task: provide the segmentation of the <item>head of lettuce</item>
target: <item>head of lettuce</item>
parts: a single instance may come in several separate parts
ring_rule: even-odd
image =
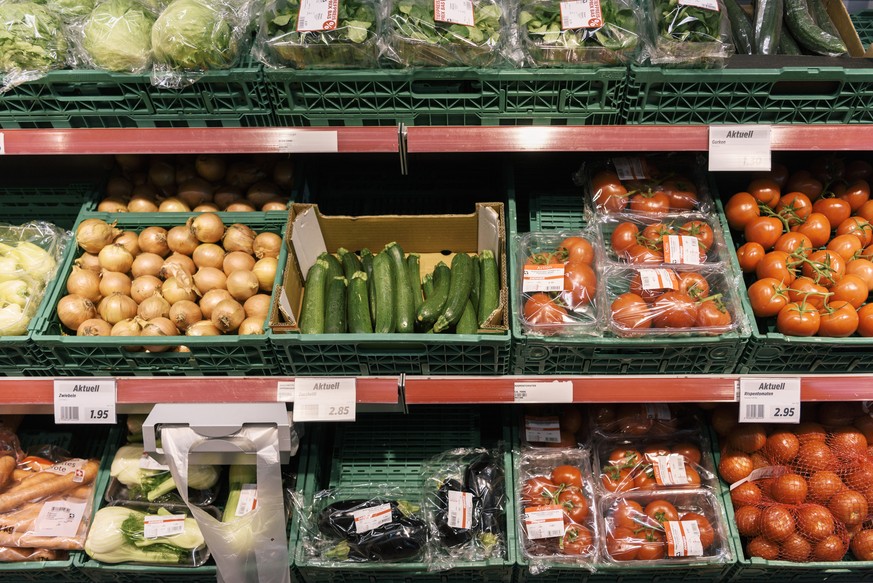
[[[233,14],[229,7],[220,0],[173,0],[159,16],[152,29],[151,40],[155,61],[177,70],[203,70],[227,68],[233,65],[237,51],[237,35],[232,26]]]
[[[68,45],[60,17],[49,8],[30,2],[0,4],[0,73],[5,73],[7,77],[5,81],[7,86],[16,82],[12,77],[21,77],[20,82],[36,77],[35,72],[41,73],[64,65],[66,58]]]
[[[151,59],[151,31],[155,18],[135,0],[110,0],[97,6],[85,22],[84,27],[83,47],[96,67],[119,72],[140,72],[147,68]]]

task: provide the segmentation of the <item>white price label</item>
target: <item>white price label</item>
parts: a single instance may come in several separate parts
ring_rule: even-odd
[[[392,509],[390,503],[386,503],[381,505],[351,512],[355,522],[355,532],[361,534],[392,522]]]
[[[719,12],[719,8],[717,0],[679,0],[679,5],[686,6],[690,6],[704,9],[712,11]]]
[[[551,382],[514,382],[514,401],[524,403],[566,403],[573,402],[573,383],[570,381],[555,381]]]
[[[672,413],[668,404],[646,404],[645,406],[647,418],[656,420],[669,421],[673,419]]]
[[[655,290],[668,289],[675,290],[678,278],[673,270],[665,269],[641,269],[639,272],[642,290]]]
[[[560,2],[560,6],[562,25],[562,29],[566,30],[584,28],[598,28],[603,26],[602,13],[600,4],[600,0],[579,0],[573,1]]]
[[[144,518],[144,539],[152,539],[174,536],[184,532],[186,515],[181,514],[177,515],[146,515]]]
[[[563,264],[538,265],[530,264],[525,264],[523,271],[523,283],[522,281],[523,292],[558,292],[564,290],[564,286],[565,268]]]
[[[730,485],[730,490],[732,491],[744,483],[749,482],[753,482],[760,480],[777,477],[785,474],[789,472],[788,468],[781,466],[766,466],[768,467],[758,468],[754,470],[746,477]]]
[[[664,524],[668,548],[668,555],[672,557],[682,557],[689,556],[696,557],[703,556],[703,547],[701,541],[699,526],[696,521],[667,521]]]
[[[475,26],[474,8],[472,0],[434,0],[434,21],[467,26]]]
[[[244,484],[241,489],[238,503],[235,512],[235,516],[240,517],[248,514],[257,508],[257,484]]]
[[[94,378],[82,379],[58,379],[54,381],[54,418],[56,424],[116,424],[116,379]]]
[[[87,506],[86,502],[77,503],[63,500],[45,502],[42,506],[34,524],[33,531],[34,536],[55,537],[76,537],[79,527]]]
[[[4,155],[6,154],[5,145],[5,140],[4,133],[0,132],[0,155]]]
[[[688,485],[688,479],[685,467],[685,459],[681,454],[657,455],[653,461],[653,468],[657,485],[679,485],[683,486]]]
[[[767,125],[747,125],[743,126],[709,126],[709,171],[747,171],[751,170],[766,171],[771,170],[771,127]]]
[[[169,471],[169,466],[161,464],[150,456],[147,452],[143,452],[139,464],[140,469],[150,470],[157,471]]]
[[[44,471],[63,476],[73,474],[72,482],[79,483],[84,482],[84,468],[87,460],[76,458],[57,463],[45,469]]]
[[[448,493],[448,510],[447,523],[450,528],[460,529],[464,529],[468,530],[472,528],[472,517],[473,497],[472,493],[450,490]]]
[[[645,159],[638,157],[617,157],[612,159],[613,165],[620,180],[626,180],[645,179],[650,178],[650,173]]]
[[[739,397],[740,413],[739,422],[800,423],[800,378],[741,378]]]
[[[277,402],[294,402],[294,397],[295,383],[292,381],[279,381],[277,384]]]
[[[664,235],[663,240],[664,262],[672,264],[684,264],[699,265],[701,262],[701,249],[699,241],[696,237],[688,235]]]
[[[560,429],[560,422],[558,417],[533,417],[525,416],[525,440],[532,443],[560,443],[561,438]]]
[[[561,537],[564,535],[564,511],[562,506],[553,506],[526,508],[525,510],[524,519],[527,535],[530,540]]]
[[[322,31],[336,30],[337,23],[339,4],[339,0],[301,0],[299,7],[297,26],[297,32]]]
[[[299,377],[295,379],[293,417],[293,422],[316,421],[354,421],[356,417],[356,380],[352,378],[309,378]]]
[[[338,140],[336,131],[316,130],[303,130],[285,129],[275,137],[278,150],[283,153],[334,153],[338,152]]]

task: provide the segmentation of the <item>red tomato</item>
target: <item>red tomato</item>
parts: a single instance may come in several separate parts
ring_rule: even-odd
[[[776,207],[776,212],[786,219],[789,225],[799,224],[805,221],[812,211],[812,203],[806,194],[799,192],[791,192],[781,197]]]
[[[861,337],[873,337],[873,304],[867,304],[858,309],[859,323],[858,332]]]
[[[867,286],[868,291],[873,291],[873,263],[868,259],[855,259],[848,262],[846,266],[846,275],[855,275],[861,278]]]
[[[591,551],[593,547],[593,536],[590,530],[577,524],[572,524],[567,526],[562,542],[562,552],[566,555],[580,555],[585,554]]]
[[[670,209],[670,198],[666,193],[658,191],[650,191],[633,194],[630,198],[630,207],[631,211],[636,212],[647,213],[659,215],[668,213]]]
[[[639,229],[636,224],[628,222],[623,222],[618,224],[611,236],[611,244],[616,253],[620,255],[626,251],[632,246],[637,244],[637,238],[639,234]]]
[[[731,314],[723,303],[719,301],[710,300],[702,302],[699,306],[695,326],[705,328],[720,330],[727,330],[730,326],[732,319]]]
[[[792,283],[796,279],[797,275],[794,267],[795,261],[786,253],[782,251],[771,251],[764,256],[758,264],[756,271],[756,275],[759,280],[765,278],[771,278],[779,280],[787,285]]]
[[[689,221],[681,226],[678,231],[680,235],[685,235],[694,236],[698,241],[701,247],[703,253],[707,252],[712,246],[714,238],[714,234],[710,225],[702,221]]]
[[[533,325],[544,331],[559,331],[567,314],[566,310],[560,306],[549,296],[543,293],[535,293],[524,303],[523,316],[526,323]]]
[[[850,234],[838,235],[829,241],[826,247],[827,249],[836,253],[842,257],[847,262],[853,259],[862,249],[862,245],[860,240],[857,236]]]
[[[778,312],[776,325],[778,331],[783,334],[791,336],[814,336],[818,331],[821,317],[818,311],[814,307],[801,303],[792,302],[788,304]]]
[[[588,516],[590,511],[589,503],[581,488],[571,486],[562,491],[558,498],[558,502],[564,509],[570,520],[578,524],[583,522]]]
[[[665,500],[656,500],[646,504],[644,511],[645,515],[660,524],[669,521],[679,521],[679,515],[677,509],[669,502]]]
[[[672,226],[662,223],[656,223],[646,226],[643,230],[641,235],[644,240],[642,243],[647,246],[660,248],[663,244],[663,237],[676,234],[675,230]]]
[[[829,299],[832,301],[839,300],[848,302],[853,308],[858,309],[866,302],[869,292],[866,282],[859,276],[850,274],[846,274],[835,284],[830,288],[830,292],[834,295]]]
[[[852,181],[859,179],[863,179],[868,180],[873,174],[873,166],[869,163],[863,160],[854,160],[847,163],[845,169],[845,173],[843,177],[845,180]]]
[[[858,216],[853,216],[838,225],[836,231],[837,235],[852,234],[858,237],[864,247],[870,245],[873,240],[873,226],[870,222],[863,218]]]
[[[702,456],[701,451],[698,445],[688,442],[680,442],[675,444],[670,448],[672,452],[683,456],[688,463],[699,464],[701,463]]]
[[[640,244],[635,244],[628,248],[625,252],[627,260],[635,264],[642,264],[663,263],[664,260],[663,253]]]
[[[674,178],[676,179],[666,180],[660,185],[661,190],[667,194],[670,200],[671,209],[678,210],[694,210],[698,205],[697,189],[692,181],[680,178]]]
[[[856,215],[865,219],[869,221],[873,218],[873,200],[869,200],[859,207],[855,212]],[[844,218],[849,218],[851,213]],[[847,202],[846,204],[847,208],[850,208]],[[837,222],[832,224],[838,224]]]
[[[733,195],[727,202],[724,209],[730,228],[739,231],[744,230],[746,226],[751,220],[760,216],[760,210],[758,206],[758,200],[750,194],[746,192],[740,192]]]
[[[611,309],[611,316],[613,321],[620,327],[633,329],[648,328],[652,327],[652,315],[649,310],[649,306],[643,298],[633,293],[625,293],[618,297],[612,302]]]
[[[582,486],[582,477],[580,469],[576,467],[568,465],[563,465],[555,467],[551,474],[551,480],[554,484],[572,486],[579,488]]]
[[[857,211],[865,203],[870,199],[870,187],[867,181],[863,179],[859,179],[849,184],[845,193],[844,193],[839,197],[848,202],[853,212]]]
[[[522,488],[522,496],[525,503],[531,505],[546,505],[554,503],[554,495],[560,487],[546,477],[542,476],[537,476],[526,480]]]
[[[613,514],[613,520],[616,527],[622,527],[632,529],[637,529],[644,520],[644,514],[642,506],[636,501],[625,499],[620,499]]]
[[[776,316],[788,303],[788,290],[784,283],[777,279],[773,278],[762,278],[753,283],[748,289],[749,299],[755,315],[762,318]]]
[[[760,244],[767,250],[771,249],[782,234],[784,228],[783,224],[778,218],[769,216],[762,216],[750,220],[746,225],[744,231],[744,236],[746,241],[756,242]]]
[[[815,282],[828,288],[830,288],[844,276],[846,267],[846,263],[841,256],[834,252],[826,249],[817,251],[811,254],[808,261],[804,263],[802,270],[803,275],[811,278]]]
[[[610,492],[622,492],[630,490],[633,486],[633,479],[632,470],[628,468],[620,468],[617,466],[608,466],[604,466],[601,476],[601,482],[604,488]]]
[[[786,252],[794,257],[807,257],[813,250],[812,243],[808,237],[801,233],[792,231],[781,235],[774,246],[774,250]]]
[[[745,273],[753,273],[756,269],[757,265],[764,256],[766,252],[761,243],[749,242],[744,244],[737,249],[737,256],[741,270]]]
[[[627,561],[636,559],[638,554],[641,542],[635,535],[633,530],[623,527],[617,527],[608,533],[606,541],[606,551],[615,561]]]
[[[596,173],[592,179],[591,183],[593,192],[593,198],[597,208],[609,212],[620,212],[625,209],[628,203],[628,195],[627,190],[622,184],[616,173],[608,170],[603,170]]]
[[[571,261],[564,265],[565,272],[564,279],[564,293],[560,294],[564,301],[570,308],[575,310],[592,302],[596,294],[597,281],[597,277],[591,266],[583,262]]]
[[[801,192],[811,199],[816,199],[822,194],[823,188],[821,181],[817,180],[808,170],[800,170],[791,174],[785,186],[785,190],[789,192]]]
[[[796,231],[805,235],[810,239],[812,246],[816,248],[824,246],[829,240],[832,226],[829,222],[826,216],[820,213],[812,212],[803,224],[797,225],[791,228],[792,231]]]
[[[805,303],[817,309],[822,308],[829,292],[825,287],[815,283],[812,279],[805,276],[803,276],[796,279],[789,288],[788,293],[789,302]]]
[[[852,210],[848,202],[840,198],[820,198],[813,203],[812,211],[823,214],[828,220],[831,225],[837,225],[851,216]]]
[[[582,237],[567,237],[558,247],[558,251],[561,257],[568,262],[579,262],[590,265],[594,259],[594,251],[590,242],[586,239]]]
[[[708,297],[710,291],[709,283],[702,274],[695,272],[684,272],[679,275],[679,284],[678,291],[688,295],[695,299]]]
[[[698,305],[690,295],[675,290],[662,295],[652,304],[653,320],[654,326],[660,328],[686,328],[694,326],[697,318]]]
[[[779,184],[772,179],[764,178],[757,178],[750,182],[747,190],[756,200],[774,209],[781,196],[781,190]],[[798,189],[789,189],[792,191]]]
[[[821,311],[820,325],[818,335],[825,337],[848,337],[855,333],[859,324],[859,317],[854,307],[846,301],[830,301]]]

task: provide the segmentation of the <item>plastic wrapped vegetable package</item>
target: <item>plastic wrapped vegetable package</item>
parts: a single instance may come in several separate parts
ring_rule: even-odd
[[[288,66],[300,69],[307,68],[367,68],[376,66],[378,53],[377,40],[378,28],[376,4],[371,0],[340,0],[335,3],[313,0],[271,0],[261,17],[255,50],[256,56],[267,65],[279,67]]]
[[[536,66],[591,66],[620,64],[632,59],[639,45],[641,26],[635,6],[622,0],[604,0],[600,2],[562,2],[558,0],[528,0],[521,4],[518,14],[519,32],[527,63]]]
[[[599,217],[597,224],[603,244],[601,253],[603,264],[611,266],[654,266],[665,265],[681,267],[690,267],[724,265],[727,260],[727,251],[718,221],[709,215],[688,213],[653,215],[644,217],[625,214],[615,214]]]
[[[651,64],[675,67],[714,68],[723,67],[727,58],[734,52],[729,17],[721,0],[649,0],[644,5],[651,16],[649,28],[650,39],[644,52]]]
[[[405,66],[459,66],[488,67],[497,63],[508,38],[508,10],[499,0],[466,0],[457,4],[433,0],[390,0],[384,4],[387,11],[385,19],[385,45],[382,50],[386,57]]]
[[[50,70],[62,68],[67,60],[68,44],[65,31],[60,16],[48,7],[31,2],[0,2],[0,82],[0,94],[18,85],[39,78]]]
[[[601,404],[589,406],[589,422],[594,436],[599,439],[622,439],[640,437],[680,437],[684,440],[698,440],[705,422],[695,407],[675,404],[628,404]]]
[[[89,68],[104,69],[111,71],[137,73],[147,70],[151,63],[151,35],[156,16],[138,0],[109,0],[97,5],[81,24],[74,27],[74,36],[79,42],[78,58]]]

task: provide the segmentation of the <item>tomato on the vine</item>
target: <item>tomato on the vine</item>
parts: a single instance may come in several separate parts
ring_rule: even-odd
[[[582,237],[573,236],[563,240],[557,248],[560,255],[566,262],[579,262],[591,265],[594,259],[594,251],[593,247],[589,241]]]
[[[680,177],[667,180],[661,183],[660,189],[666,193],[670,200],[671,209],[678,210],[694,210],[698,204],[697,188],[692,181]]]
[[[619,254],[623,253],[628,250],[631,246],[637,244],[637,237],[640,232],[636,224],[629,222],[622,222],[617,225],[610,238],[611,245],[615,252]]]
[[[834,154],[827,154],[816,157],[813,161],[810,167],[811,173],[820,181],[827,183],[840,179],[844,176],[845,168],[845,162]]]
[[[554,499],[554,495],[560,487],[548,478],[543,476],[538,476],[528,479],[524,484],[522,490],[522,495],[525,503],[535,505],[552,504]]]
[[[771,249],[779,238],[783,233],[783,223],[778,218],[770,216],[760,216],[749,221],[744,228],[744,232],[745,240],[759,243],[767,250]]]
[[[785,252],[796,257],[806,257],[810,255],[814,249],[810,240],[806,235],[795,231],[791,231],[780,236],[774,246],[774,250]]]
[[[868,200],[855,211],[856,215],[865,219],[869,221],[873,218],[873,200]],[[851,213],[844,218],[849,218]],[[846,204],[848,208],[848,203],[846,203]]]
[[[563,490],[558,497],[558,504],[562,506],[572,522],[581,523],[588,517],[590,510],[588,501],[580,487],[571,486]]]
[[[751,273],[755,271],[757,265],[764,256],[766,252],[761,243],[751,242],[746,242],[737,249],[737,256],[741,270],[745,273]]]
[[[859,325],[857,330],[860,336],[865,337],[873,337],[873,304],[867,304],[858,309]]]
[[[663,263],[664,259],[663,253],[640,244],[635,244],[625,250],[625,254],[629,262],[636,264],[642,264]]]
[[[630,490],[633,485],[633,477],[632,470],[628,468],[620,468],[617,466],[605,466],[601,474],[601,482],[604,488],[610,492],[622,492]]]
[[[591,551],[593,544],[593,536],[590,530],[578,524],[571,524],[566,527],[565,533],[562,542],[562,552],[566,555],[581,555]]]
[[[564,292],[561,296],[565,303],[572,309],[577,309],[582,306],[590,304],[593,300],[596,293],[597,282],[597,278],[596,274],[590,265],[583,262],[575,261],[570,261],[564,265]]]
[[[579,488],[582,486],[582,477],[581,470],[575,466],[565,465],[561,465],[554,468],[550,478],[553,483],[560,485],[573,486]]]
[[[526,323],[541,326],[546,326],[547,330],[552,329],[547,326],[553,324],[555,330],[559,329],[567,315],[566,309],[559,305],[548,295],[544,293],[535,293],[528,298],[524,305],[523,312],[523,316]]]
[[[669,521],[679,521],[679,514],[675,506],[666,500],[660,499],[651,502],[646,505],[644,510],[644,514],[659,524]]]
[[[611,451],[608,457],[607,461],[609,465],[618,466],[622,468],[632,468],[640,464],[644,459],[643,454],[639,451],[634,449],[618,448]]]
[[[641,505],[636,501],[625,499],[619,501],[613,516],[614,524],[618,527],[622,527],[631,529],[635,529],[639,528],[640,524],[643,520],[644,513]]]
[[[738,192],[731,197],[725,205],[724,211],[730,227],[735,230],[743,230],[751,220],[760,216],[760,211],[757,198],[746,192]]]
[[[663,223],[655,223],[645,227],[641,233],[642,243],[654,247],[659,247],[663,245],[663,237],[676,234],[675,229],[670,225]]]
[[[862,250],[862,245],[861,241],[857,236],[850,234],[845,234],[836,236],[828,242],[826,249],[834,252],[841,256],[847,262],[853,259],[856,254]]]
[[[621,327],[634,329],[645,328],[650,328],[652,325],[652,315],[649,309],[648,303],[640,296],[632,293],[626,293],[617,297],[611,304],[611,317],[613,321]]]
[[[652,305],[654,327],[662,328],[686,328],[694,326],[697,318],[698,306],[694,299],[690,295],[676,291],[663,293]]]
[[[812,212],[802,224],[791,227],[791,230],[801,233],[807,236],[811,242],[813,247],[817,248],[826,245],[830,237],[832,225],[829,222],[826,216],[820,213]]]
[[[847,190],[839,197],[848,202],[853,212],[857,211],[860,207],[870,199],[870,187],[867,181],[863,179],[858,179],[847,185]]]
[[[863,179],[867,180],[873,176],[873,165],[864,160],[854,160],[847,163],[845,168],[845,172],[843,177],[845,180],[852,181],[859,179]]]
[[[825,337],[845,337],[853,335],[859,326],[859,317],[855,308],[848,301],[829,301],[821,310],[821,315],[818,335]]]
[[[748,289],[748,294],[753,311],[756,316],[761,318],[776,316],[789,302],[787,286],[779,279],[765,277],[757,280]]]
[[[810,277],[802,276],[794,280],[788,289],[788,295],[789,301],[798,303],[805,302],[816,309],[820,309],[823,305],[828,296],[829,291],[825,287],[815,283]]]
[[[840,198],[832,197],[825,198],[824,197],[815,201],[812,208],[812,212],[821,213],[826,217],[831,225],[837,225],[851,216],[852,210],[850,205],[847,201]]]
[[[859,276],[852,274],[846,274],[836,283],[830,289],[831,297],[831,301],[835,301],[840,300],[848,302],[855,309],[860,308],[867,300],[869,293],[866,282]]]
[[[780,188],[784,187],[787,182],[790,173],[788,168],[786,165],[779,163],[775,163],[771,165],[771,170],[767,171],[761,171],[753,173],[753,176],[757,178],[767,178],[772,180],[778,184]]]
[[[785,186],[785,190],[789,192],[800,192],[806,195],[812,200],[816,199],[821,196],[824,187],[821,181],[817,179],[807,170],[800,170],[791,174]]]
[[[873,262],[868,259],[860,258],[849,261],[846,266],[846,275],[853,275],[857,276],[863,280],[867,286],[868,291],[873,291]]]
[[[707,252],[711,247],[714,239],[714,235],[712,227],[708,224],[702,221],[688,221],[680,227],[678,231],[680,235],[687,235],[697,238],[703,253]]]
[[[634,535],[634,531],[629,528],[623,527],[617,527],[608,533],[606,541],[606,549],[608,554],[616,561],[627,561],[636,559],[640,548],[640,540]]]
[[[597,207],[607,212],[620,212],[624,210],[628,203],[628,192],[615,172],[607,170],[601,170],[592,177],[592,185],[594,202]]]
[[[717,300],[710,300],[702,302],[699,306],[695,326],[703,328],[718,329],[725,330],[730,327],[732,320],[731,314],[727,308],[723,303]]]
[[[659,191],[648,191],[641,192],[631,195],[630,200],[630,211],[654,214],[667,214],[670,209],[670,198],[666,193]]]
[[[809,256],[808,261],[804,262],[802,270],[803,275],[809,277],[819,284],[829,288],[841,279],[845,275],[846,264],[842,257],[836,253],[829,250],[825,249],[814,252]]]
[[[820,313],[812,306],[808,304],[792,302],[783,307],[778,313],[776,325],[778,331],[783,334],[791,336],[813,336],[818,332],[821,318]]]
[[[854,235],[860,239],[863,246],[865,247],[869,245],[873,242],[873,226],[868,220],[858,216],[853,216],[838,225],[836,231],[836,235],[850,234]]]
[[[710,292],[710,286],[708,280],[701,274],[697,272],[684,272],[679,275],[679,285],[677,291],[690,296],[695,299],[704,298],[708,296]]]
[[[768,178],[756,178],[749,183],[747,190],[756,200],[772,208],[776,206],[781,196],[781,189],[779,184],[773,180]]]
[[[763,257],[756,268],[756,275],[759,279],[768,278],[776,279],[783,282],[787,285],[794,281],[797,276],[792,258],[787,253],[780,251],[771,251]]]
[[[776,207],[776,212],[784,218],[790,226],[804,222],[812,211],[812,203],[809,197],[805,194],[801,192],[790,192],[781,197]]]

